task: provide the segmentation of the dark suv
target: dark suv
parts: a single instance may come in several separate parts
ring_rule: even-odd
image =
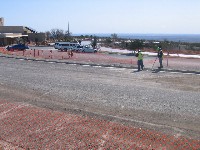
[[[9,46],[6,48],[8,51],[13,50],[22,50],[29,49],[29,47],[27,45],[23,44],[19,44],[15,45]]]

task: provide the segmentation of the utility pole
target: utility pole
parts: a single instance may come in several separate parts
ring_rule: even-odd
[[[67,33],[68,31],[67,35],[69,36],[70,35],[69,26],[69,21],[68,24],[68,29]]]

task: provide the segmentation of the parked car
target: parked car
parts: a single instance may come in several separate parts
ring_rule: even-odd
[[[48,46],[54,46],[56,44],[54,43],[48,43]]]
[[[30,48],[26,45],[24,44],[17,44],[15,45],[9,46],[6,48],[8,51],[13,50],[25,50]]]
[[[73,46],[72,51],[79,52],[83,49],[83,46],[79,45],[78,45],[74,47]]]
[[[83,52],[92,53],[96,53],[97,51],[97,49],[95,49],[90,46],[84,46],[83,48],[79,50],[79,52]]]

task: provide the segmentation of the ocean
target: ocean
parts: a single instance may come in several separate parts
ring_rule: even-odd
[[[163,40],[178,42],[183,42],[196,43],[200,43],[200,34],[139,34],[123,33],[116,33],[118,37],[118,38],[131,39],[139,39],[148,40],[152,40],[165,41]],[[79,35],[91,35],[99,37],[110,37],[112,36],[110,35],[114,33],[86,33],[82,34],[75,34],[76,36]]]

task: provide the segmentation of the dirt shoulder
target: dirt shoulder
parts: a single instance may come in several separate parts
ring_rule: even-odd
[[[175,136],[158,132],[159,131],[145,129],[119,123],[120,122],[111,121],[93,116],[84,116],[76,114],[66,113],[58,111],[55,111],[45,108],[36,107],[32,105],[28,104],[21,103],[11,102],[4,100],[0,100],[0,116],[1,120],[0,125],[0,145],[3,150],[14,149],[76,149],[191,149],[198,150],[200,147],[199,140],[190,139],[177,135]]]

